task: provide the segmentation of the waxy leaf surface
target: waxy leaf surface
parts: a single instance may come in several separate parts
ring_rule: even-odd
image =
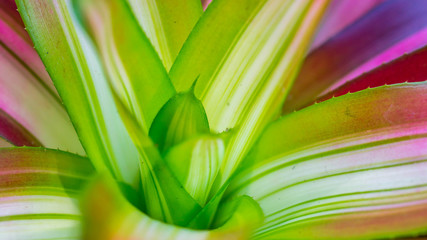
[[[150,129],[149,135],[153,141],[158,147],[160,151],[164,151],[173,146],[198,135],[209,133],[209,125],[205,110],[202,104],[194,95],[193,90],[188,91],[188,92],[177,94],[166,103],[159,112],[154,121]]]
[[[29,1],[19,0],[17,3],[19,10],[37,50],[47,70],[52,77],[56,87],[65,105],[86,152],[98,171],[109,170],[119,181],[127,183],[137,189],[139,184],[138,158],[136,149],[133,145],[119,116],[107,81],[93,47],[72,12],[71,0],[41,0]],[[51,117],[45,111],[46,116]]]
[[[224,155],[225,144],[222,138],[218,136],[202,135],[191,139],[170,149],[165,156],[165,160],[181,183],[193,198],[202,206],[204,206],[209,197],[210,191],[219,172],[221,163]]]
[[[427,46],[420,49],[409,54],[406,54],[399,58],[394,60],[393,61],[362,75],[350,81],[336,89],[316,99],[316,102],[323,101],[332,97],[336,97],[347,94],[347,93],[360,91],[364,89],[386,85],[408,82],[420,82],[427,79],[427,65],[425,64],[427,57]]]
[[[315,28],[326,6],[328,1],[248,1],[234,2],[218,0],[213,2],[199,21],[190,35],[170,72],[171,79],[177,90],[185,89],[192,85],[192,80],[199,76],[195,88],[195,95],[201,99],[207,114],[211,130],[218,133],[229,129],[236,128],[236,132],[227,147],[221,169],[220,186],[228,179],[265,125],[274,118],[298,70]]]
[[[288,113],[297,110],[316,99],[320,95],[324,94],[344,84],[350,80],[385,63],[423,46],[427,44],[427,6],[423,0],[414,0],[409,4],[404,0],[391,0],[381,3],[357,21],[314,50],[307,56],[296,81],[290,92],[284,105],[284,112]]]
[[[253,229],[261,223],[263,217],[258,205],[249,197],[240,198],[232,209],[229,218],[221,227],[211,231],[205,230],[193,230],[171,225],[152,219],[132,206],[120,195],[116,186],[107,179],[100,179],[93,183],[88,192],[84,206],[85,213],[87,214],[85,234],[85,239],[95,240],[122,239],[136,240],[139,239],[161,240],[165,239],[208,240],[234,239],[238,240],[243,239],[248,239]],[[104,199],[110,199],[110,201],[104,201]]]
[[[164,67],[168,70],[170,69],[184,42],[187,38],[190,32],[201,15],[203,10],[200,0],[181,0],[178,2],[175,0],[127,0],[139,24],[148,37],[162,60]]]
[[[332,0],[325,14],[321,24],[318,29],[316,36],[311,47],[313,49],[319,46],[344,29],[352,24],[357,21],[375,7],[386,0],[355,1],[351,0]]]
[[[283,117],[267,128],[247,160],[246,165],[241,171],[228,191],[227,195],[246,194],[258,201],[266,216],[265,225],[257,230],[256,238],[325,239],[350,239],[412,236],[425,232],[427,228],[425,217],[427,210],[426,196],[427,176],[427,110],[425,106],[427,102],[427,83],[418,83],[394,85],[369,89],[328,100]]]
[[[2,125],[1,130],[1,135],[17,145],[38,146],[42,146],[53,148],[57,148],[76,153],[85,154],[69,118],[37,53],[33,48],[33,45],[22,25],[22,21],[15,18],[16,6],[14,12],[10,13],[9,12],[14,4],[7,5],[7,2],[3,2],[0,6],[0,88],[0,112]]]
[[[175,90],[159,57],[145,34],[140,28],[131,11],[124,0],[83,0],[79,2],[84,21],[91,33],[103,60],[104,66],[112,85],[120,98],[135,117],[144,130],[148,132],[154,118],[162,106],[175,94]]]
[[[94,170],[89,160],[76,155],[59,151],[39,148],[2,148],[0,152],[0,186],[2,190],[0,194],[0,239],[79,239],[81,235],[81,215],[78,202],[82,188]]]
[[[117,96],[115,99],[121,117],[139,153],[141,177],[142,188],[146,211],[152,217],[156,219],[182,226],[186,225],[191,219],[195,215],[200,211],[201,207],[188,193],[169,168],[152,141],[147,134],[128,111]]]

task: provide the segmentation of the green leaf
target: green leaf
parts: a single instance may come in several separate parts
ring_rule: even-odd
[[[250,232],[262,221],[262,215],[258,206],[251,198],[244,197],[234,205],[234,212],[230,213],[230,218],[224,225],[217,229],[213,230],[193,230],[172,225],[167,224],[150,218],[127,202],[120,194],[118,188],[111,180],[103,178],[93,183],[89,189],[83,205],[83,210],[86,214],[85,235],[85,239],[97,240],[120,239],[151,239],[155,240],[166,239],[177,239],[196,240],[203,239],[210,240],[233,239],[248,239]],[[105,199],[110,199],[110,201],[105,201]]]
[[[214,226],[218,227],[218,225],[221,229],[232,228],[248,228],[247,230],[253,229],[261,225],[264,219],[263,213],[258,203],[248,196],[241,196],[237,198],[223,204],[220,208],[216,217],[215,221]],[[250,236],[249,232],[247,236]]]
[[[196,96],[200,97],[201,93],[208,84],[209,80],[214,73],[216,68],[220,65],[222,59],[232,44],[233,40],[237,37],[239,33],[247,24],[251,19],[256,9],[266,1],[252,0],[236,1],[216,0],[210,6],[208,10],[204,13],[184,44],[179,54],[170,71],[170,77],[177,91],[180,92],[188,90],[192,85],[196,78],[198,77],[196,88]]]
[[[123,181],[137,189],[139,184],[138,157],[135,149],[117,112],[108,83],[104,75],[93,47],[71,11],[71,2],[67,0],[40,0],[30,1],[18,0],[17,5],[27,29],[46,68],[52,78],[59,93],[65,105],[82,143],[89,157],[94,164],[98,171],[110,170],[119,181]]]
[[[168,71],[173,63],[184,42],[187,38],[190,32],[201,15],[203,11],[200,0],[182,0],[176,3],[176,0],[127,0],[139,24],[148,37],[162,60],[163,64]]]
[[[427,212],[427,107],[427,82],[422,83],[402,84],[373,88],[331,99],[285,116],[268,127],[248,157],[245,166],[236,177],[227,192],[227,196],[249,195],[259,203],[266,216],[265,224],[256,231],[256,238],[291,239],[366,239],[413,236],[427,231],[425,216]]]
[[[10,9],[6,3],[1,3],[0,8],[0,85],[3,90],[0,97],[0,114],[2,119],[0,125],[6,124],[8,127],[1,127],[2,135],[17,145],[42,146],[60,149],[81,154],[85,154],[73,126],[49,77],[27,34],[24,30],[21,22],[14,18],[15,13],[9,13]],[[8,131],[22,132],[16,135],[26,136],[19,139],[14,137],[10,138]]]
[[[236,1],[216,0],[211,4],[190,35],[170,72],[171,79],[178,91],[188,88],[196,76],[200,75],[195,88],[195,94],[202,102],[205,108],[212,132],[220,132],[236,127],[236,132],[227,147],[221,170],[221,183],[225,182],[231,175],[264,127],[277,115],[289,87],[296,75],[312,36],[326,6],[328,1],[254,1],[250,0]]]
[[[191,218],[198,213],[201,209],[200,205],[187,193],[178,179],[174,176],[152,141],[147,134],[138,124],[131,114],[127,110],[127,109],[117,96],[115,99],[121,117],[133,141],[139,152],[140,160],[140,166],[142,186],[147,212],[153,218],[178,225],[183,226],[189,222]]]
[[[225,146],[222,138],[217,136],[206,135],[191,139],[170,149],[165,156],[165,160],[170,168],[187,191],[201,206],[204,206],[209,196],[209,194],[215,179],[218,175],[221,162],[223,158]]]
[[[125,1],[121,0],[81,0],[79,4],[84,21],[92,36],[102,57],[105,69],[114,88],[120,98],[135,117],[147,133],[154,118],[163,105],[175,94],[175,90],[159,57],[147,37],[138,25]]]
[[[159,112],[154,120],[150,130],[149,135],[155,144],[157,144],[160,151],[164,151],[175,145],[176,145],[192,137],[202,134],[209,133],[209,124],[202,104],[194,95],[192,90],[186,92],[177,94],[166,103]]]
[[[77,239],[81,237],[81,215],[78,202],[81,189],[94,170],[89,160],[72,154],[59,151],[39,148],[8,148],[0,150],[0,186],[2,190],[0,194],[0,239]]]

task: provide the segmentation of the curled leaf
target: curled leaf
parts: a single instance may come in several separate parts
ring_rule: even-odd
[[[150,130],[149,135],[153,141],[157,144],[160,151],[164,151],[175,145],[179,144],[185,140],[198,135],[209,133],[209,124],[203,105],[194,95],[192,90],[187,92],[178,94],[169,100],[161,109],[154,120]]]

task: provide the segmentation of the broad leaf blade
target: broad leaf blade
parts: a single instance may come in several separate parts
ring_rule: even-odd
[[[315,100],[318,96],[328,92],[356,77],[404,54],[410,52],[427,44],[427,6],[423,0],[416,0],[408,4],[403,0],[391,0],[382,3],[356,22],[311,52],[307,57],[301,69],[301,73],[296,80],[288,96],[284,106],[284,113],[288,113],[298,109]]]
[[[145,131],[148,131],[154,118],[160,109],[175,93],[175,91],[165,69],[152,45],[145,34],[138,25],[125,1],[119,0],[81,0],[79,3],[84,20],[99,50],[103,60],[104,68],[108,74],[111,82],[119,96],[126,105],[130,111],[136,118]]]
[[[192,82],[191,77],[200,76],[195,86],[195,95],[201,99],[207,113],[211,129],[215,132],[221,132],[231,128],[237,128],[236,133],[228,145],[222,167],[222,174],[221,185],[230,176],[261,130],[277,113],[291,83],[298,70],[311,36],[328,1],[253,1],[233,2],[218,0],[212,3],[196,26],[182,50],[170,72],[170,76],[177,90],[188,88]]]
[[[257,237],[303,239],[312,238],[314,233],[318,239],[369,238],[380,238],[417,235],[427,230],[427,222],[421,217],[427,211],[426,198],[427,174],[427,110],[424,106],[427,102],[427,87],[425,83],[403,84],[369,89],[336,98],[311,106],[282,118],[267,128],[247,160],[246,169],[242,170],[228,191],[228,195],[242,195],[247,194],[259,202],[266,215],[266,222],[257,232]],[[295,232],[303,226],[305,231]],[[347,224],[353,220],[355,224]]]
[[[80,142],[67,114],[39,57],[34,49],[27,33],[23,30],[22,22],[18,22],[14,17],[14,13],[9,14],[10,8],[5,7],[6,2],[2,2],[0,11],[0,83],[2,90],[0,90],[0,108],[2,123],[7,125],[2,127],[2,135],[17,145],[38,146],[43,146],[52,148],[56,148],[81,154],[85,153],[81,146]]]
[[[358,77],[352,80],[332,91],[318,98],[316,102],[324,101],[330,98],[344,95],[350,92],[353,93],[364,89],[399,83],[410,82],[419,82],[427,80],[427,65],[424,63],[427,58],[427,46],[408,54],[406,54],[392,61]]]
[[[271,119],[278,109],[286,91],[283,87],[291,83],[295,73],[298,69],[299,61],[294,61],[292,66],[288,61],[304,54],[309,37],[325,6],[327,1],[288,1],[284,3],[279,1],[227,1],[217,0],[212,3],[199,21],[190,35],[170,72],[171,79],[178,91],[188,89],[193,83],[193,79],[198,78],[195,88],[196,97],[201,98],[206,110],[211,128],[214,132],[228,131],[230,127],[237,127],[231,131],[231,138],[226,151],[225,157],[219,177],[211,194],[213,198],[192,222],[191,226],[199,228],[207,227],[205,223],[209,225],[212,220],[211,215],[215,213],[224,190],[221,186],[228,178],[251,145],[257,134]],[[292,11],[285,11],[292,6]],[[274,25],[270,20],[274,17]],[[297,37],[291,39],[296,32]],[[208,93],[210,98],[204,99]],[[302,15],[306,17],[304,21]]]
[[[283,7],[285,4],[274,1],[268,1],[248,27],[248,36],[236,45],[241,45],[243,49],[235,50],[240,57],[232,58],[232,62],[237,63],[241,57],[247,58],[245,51],[241,52],[238,51],[248,48],[247,44],[255,40],[261,52],[248,54],[253,60],[243,72],[238,67],[230,72],[236,72],[240,76],[232,82],[239,84],[250,85],[249,89],[243,90],[238,86],[232,87],[233,94],[229,95],[230,107],[225,101],[225,113],[217,113],[217,107],[212,104],[216,90],[216,84],[211,85],[206,98],[203,98],[204,102],[209,102],[214,109],[216,121],[220,123],[233,124],[227,127],[237,127],[237,132],[227,148],[222,169],[222,182],[224,183],[238,165],[262,130],[269,122],[273,120],[291,85],[298,72],[307,48],[328,1],[290,1],[288,7]],[[270,14],[274,17],[275,24],[273,28],[264,32],[263,27],[270,24]],[[210,113],[210,105],[206,106],[208,118]],[[264,35],[261,39],[252,30]],[[236,113],[232,110],[237,110],[238,119],[235,118]],[[234,101],[243,96],[242,100]],[[222,73],[227,74],[228,69]]]
[[[1,182],[0,205],[0,239],[71,239],[81,237],[81,215],[78,202],[80,190],[94,170],[88,159],[60,151],[35,148],[11,148],[7,149],[0,149],[0,178]]]
[[[326,5],[328,1],[288,1],[284,3],[277,1],[267,1],[258,10],[253,18],[230,49],[221,66],[212,77],[201,98],[206,110],[210,124],[212,130],[220,132],[232,128],[236,128],[236,133],[232,138],[226,150],[224,161],[221,168],[222,174],[220,182],[224,183],[238,165],[241,159],[245,155],[264,126],[274,118],[296,74],[312,35]],[[219,95],[224,96],[218,100]]]
[[[148,37],[162,60],[163,64],[168,71],[170,69],[184,42],[187,38],[190,32],[201,15],[203,11],[200,0],[182,0],[178,3],[174,0],[127,0],[139,24]]]
[[[250,0],[246,0],[242,2],[232,1],[216,0],[203,15],[196,25],[183,46],[181,51],[170,71],[170,77],[177,91],[180,92],[188,90],[192,85],[194,80],[198,78],[196,88],[196,96],[199,97],[217,67],[228,50],[233,41],[251,18],[256,10],[265,1]]]
[[[110,88],[91,44],[72,13],[70,1],[46,0],[27,1],[19,0],[17,4],[24,22],[37,50],[54,82],[73,122],[82,143],[89,157],[99,171],[109,169],[117,179],[138,188],[139,178],[137,152],[130,139],[117,112],[111,93]]]
[[[327,11],[326,11],[324,19],[320,25],[314,41],[311,47],[312,49],[318,47],[322,44],[341,31],[355,22],[366,14],[375,7],[386,0],[357,1],[349,0],[332,0],[330,5]]]
[[[28,34],[25,30],[24,24],[17,10],[17,6],[13,0],[5,0],[0,3],[1,20],[0,37],[2,43],[8,50],[14,54],[17,59],[26,67],[37,80],[55,95],[57,95],[56,90],[40,58],[34,48],[34,46]]]

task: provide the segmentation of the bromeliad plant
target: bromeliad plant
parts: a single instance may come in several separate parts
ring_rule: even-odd
[[[418,236],[427,233],[427,82],[427,20],[427,4],[422,0],[355,1],[351,0],[335,0],[328,9],[328,0],[214,0],[204,12],[200,0],[16,0],[0,0],[0,134],[0,177],[1,239],[367,239]],[[325,18],[309,51],[310,42],[326,10]]]

